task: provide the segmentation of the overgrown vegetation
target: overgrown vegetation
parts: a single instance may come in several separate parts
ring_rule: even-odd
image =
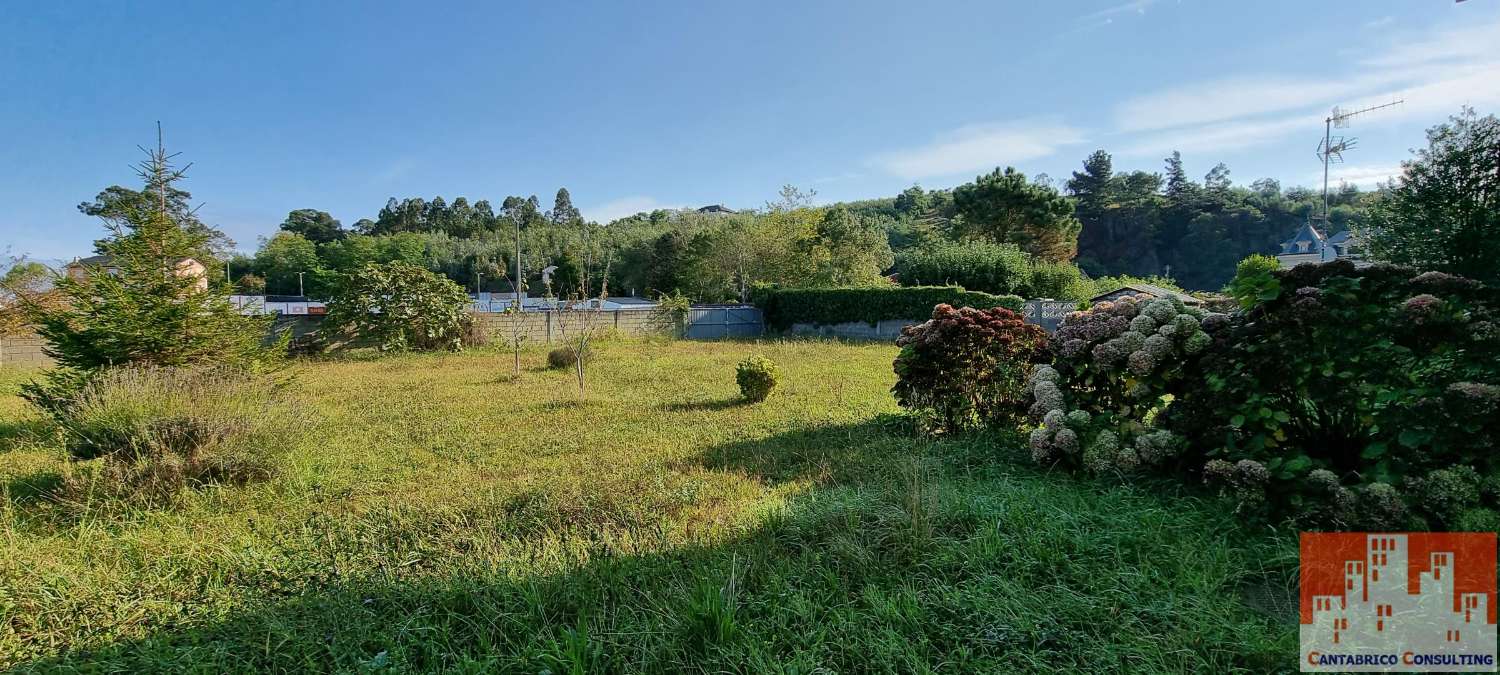
[[[1204,454],[1209,478],[1231,485],[1248,509],[1338,525],[1378,528],[1455,527],[1467,509],[1500,506],[1493,499],[1480,500],[1479,484],[1500,474],[1492,455],[1500,435],[1500,293],[1471,279],[1386,265],[1357,269],[1346,260],[1274,273],[1276,294],[1225,325],[1171,408],[1171,420]],[[1473,476],[1465,497],[1449,497],[1441,508],[1423,508],[1434,484],[1452,482],[1442,476]]]
[[[1030,414],[1041,424],[1031,432],[1030,444],[1035,461],[1102,473],[1127,473],[1140,467],[1172,464],[1183,447],[1182,438],[1154,423],[1172,395],[1183,387],[1186,364],[1212,342],[1202,325],[1225,318],[1185,306],[1177,297],[1159,298],[1142,295],[1098,303],[1088,310],[1068,315],[1052,339],[1053,364],[1035,368],[1028,386],[1034,400]]]
[[[174,501],[182,489],[217,484],[237,485],[272,477],[291,442],[306,432],[307,419],[287,401],[272,381],[237,368],[131,366],[112,368],[91,379],[73,399],[52,418],[67,453],[76,460],[101,460],[69,471],[64,486],[67,498],[83,501],[98,497],[118,498],[133,503],[162,504]]]
[[[918,415],[926,427],[941,431],[958,431],[990,426],[1007,429],[1023,422],[1029,403],[1025,386],[1033,365],[1047,360],[1047,335],[1040,327],[1024,323],[1020,315],[1001,306],[989,309],[959,308],[941,304],[935,307],[928,322],[906,327],[896,343],[901,350],[893,365],[898,380],[892,390],[899,404]]]
[[[458,285],[415,265],[397,262],[382,266],[368,265],[342,278],[338,290],[328,304],[328,316],[322,330],[333,336],[369,341],[383,351],[418,350],[460,350],[463,346],[463,338],[473,320],[467,311],[468,297]]]
[[[545,350],[528,346],[519,386],[496,385],[490,353],[394,355],[375,361],[333,359],[298,363],[289,394],[320,418],[317,429],[299,428],[280,474],[242,489],[184,492],[176,509],[115,511],[46,496],[70,463],[61,447],[29,430],[37,420],[18,398],[0,395],[0,486],[0,533],[7,554],[0,556],[0,668],[45,671],[563,671],[642,672],[953,670],[1133,669],[1177,672],[1275,669],[1295,658],[1295,613],[1266,615],[1246,605],[1238,589],[1265,589],[1295,607],[1294,540],[1243,528],[1219,509],[1170,484],[1125,485],[1068,480],[1034,469],[1008,434],[927,442],[910,435],[891,396],[893,346],[819,342],[721,343],[606,342],[586,400],[579,401],[570,376],[541,369]],[[739,406],[736,384],[723,375],[756,352],[778,362],[784,384],[762,405]],[[17,377],[0,375],[8,393]]]

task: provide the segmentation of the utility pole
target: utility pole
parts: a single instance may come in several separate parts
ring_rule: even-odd
[[[480,293],[482,293],[482,272],[476,270],[476,300],[477,302]]]
[[[513,291],[516,313],[523,311],[523,305],[521,296],[522,288],[521,236],[520,219],[512,217],[515,223],[515,277],[513,283]]]
[[[303,297],[305,300],[305,294],[303,284],[303,278],[304,272],[298,271],[299,287],[299,297]]]

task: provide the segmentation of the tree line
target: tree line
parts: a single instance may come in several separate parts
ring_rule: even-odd
[[[1331,190],[1326,222],[1321,192],[1263,177],[1246,185],[1233,185],[1229,168],[1220,162],[1199,180],[1188,175],[1177,151],[1164,159],[1162,171],[1116,170],[1111,154],[1101,149],[1088,155],[1066,180],[1028,176],[1012,167],[999,168],[953,188],[931,190],[915,185],[892,197],[815,206],[815,194],[789,186],[763,207],[734,213],[666,210],[638,213],[603,225],[583,219],[566,188],[559,189],[549,210],[534,196],[507,196],[496,210],[486,199],[391,198],[373,219],[361,219],[348,229],[327,213],[312,208],[293,211],[254,256],[230,259],[230,272],[245,292],[295,293],[299,271],[310,296],[324,293],[337,274],[366,264],[402,261],[425,266],[472,290],[512,291],[518,231],[521,239],[522,288],[536,295],[546,292],[541,270],[552,267],[552,286],[574,288],[578,278],[590,278],[590,295],[608,285],[611,293],[645,295],[679,294],[700,302],[743,300],[755,284],[814,287],[880,284],[979,284],[970,290],[1075,297],[1092,291],[1100,280],[1148,279],[1193,290],[1219,291],[1233,276],[1236,262],[1252,254],[1276,254],[1280,243],[1307,222],[1331,235],[1341,230],[1371,231],[1379,220],[1374,209],[1391,187],[1369,192],[1344,183]],[[133,198],[122,188],[112,188],[81,209],[107,218],[114,204]],[[183,192],[170,200],[184,222],[195,223]],[[1490,119],[1466,112],[1471,127]]]

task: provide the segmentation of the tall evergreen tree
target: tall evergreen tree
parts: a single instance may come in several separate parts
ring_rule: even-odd
[[[953,191],[954,204],[962,220],[959,234],[986,238],[999,243],[1014,243],[1030,254],[1046,260],[1057,261],[1069,260],[1075,255],[1080,224],[1075,217],[1072,203],[1050,186],[1027,181],[1025,175],[1010,166],[979,177],[973,182],[960,186]]]
[[[49,380],[55,386],[105,367],[132,364],[171,366],[217,363],[257,366],[275,360],[276,350],[263,346],[271,317],[244,316],[228,302],[229,286],[209,275],[194,273],[189,260],[205,247],[208,236],[203,230],[185,226],[170,200],[185,172],[172,167],[171,156],[159,144],[137,170],[145,182],[144,199],[133,200],[106,221],[111,234],[100,242],[101,253],[110,257],[109,266],[88,266],[82,278],[58,278],[56,289],[70,301],[58,307],[38,307],[33,315],[39,333],[47,342],[46,352],[63,368]],[[56,391],[43,384],[30,390],[33,399],[45,403]]]
[[[581,219],[581,213],[572,203],[570,194],[566,187],[562,187],[557,191],[553,208],[549,215],[553,225],[568,225]]]

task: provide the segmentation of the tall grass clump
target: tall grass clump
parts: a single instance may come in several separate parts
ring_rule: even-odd
[[[273,476],[282,453],[291,446],[302,420],[274,380],[234,368],[180,368],[147,366],[109,369],[91,380],[68,404],[50,412],[70,456],[77,460],[99,460],[98,465],[70,475],[63,485],[65,491],[151,502],[169,501],[184,489],[213,484],[244,484]]]

